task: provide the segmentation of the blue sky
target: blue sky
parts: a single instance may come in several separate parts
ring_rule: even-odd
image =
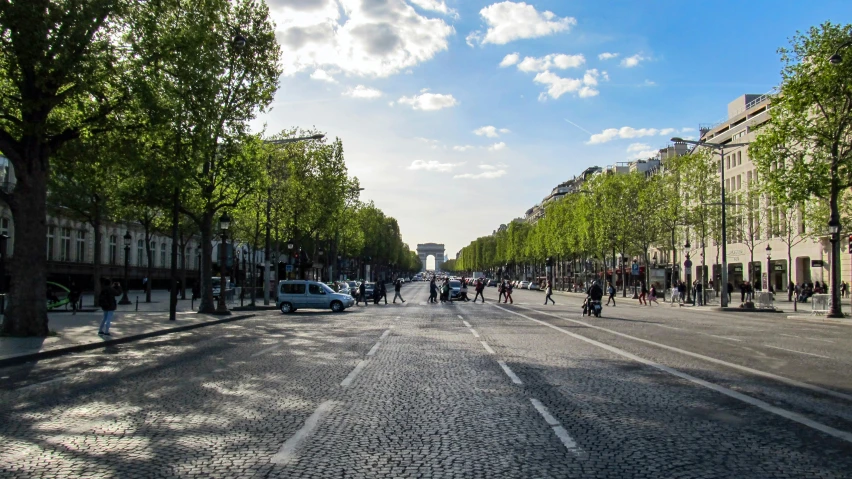
[[[645,1],[544,1],[510,2],[458,0],[268,0],[283,49],[284,74],[272,110],[258,119],[254,127],[272,132],[296,126],[317,128],[342,139],[348,166],[366,190],[361,195],[400,221],[404,239],[413,249],[418,242],[445,243],[450,257],[476,237],[488,234],[541,200],[554,186],[592,165],[605,166],[664,147],[673,130],[682,136],[694,136],[698,125],[725,119],[727,103],[745,93],[765,93],[779,83],[780,60],[776,51],[796,32],[829,20],[839,23],[852,14],[852,2],[773,0],[699,2],[651,0]]]

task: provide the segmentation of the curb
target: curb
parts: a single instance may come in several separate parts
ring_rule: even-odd
[[[31,353],[0,359],[0,368],[23,364],[30,362],[62,356],[74,353],[98,349],[102,348],[136,341],[153,337],[161,336],[172,333],[181,332],[204,327],[221,324],[254,317],[256,315],[250,314],[243,315],[231,316],[206,322],[193,324],[128,336],[116,339],[111,339],[103,342],[82,344],[33,353]]]

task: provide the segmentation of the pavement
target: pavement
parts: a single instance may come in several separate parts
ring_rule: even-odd
[[[852,467],[852,355],[849,350],[852,327],[788,320],[785,315],[735,314],[690,308],[606,306],[602,318],[580,317],[581,297],[557,295],[555,305],[544,306],[540,292],[515,291],[513,304],[495,304],[496,289],[487,288],[488,303],[427,304],[424,282],[403,287],[404,304],[357,306],[337,315],[326,311],[262,312],[245,320],[152,338],[110,348],[0,369],[0,477],[396,477],[526,478],[530,477],[639,478],[849,478]]]

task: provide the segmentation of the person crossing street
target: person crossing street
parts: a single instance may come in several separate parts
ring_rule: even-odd
[[[552,299],[552,285],[550,281],[549,280],[546,284],[545,291],[546,297],[545,295],[545,300],[544,305],[547,305],[550,300],[555,306],[556,302]]]
[[[396,299],[398,298],[403,302],[401,303],[405,303],[405,301],[401,295],[400,293],[401,289],[401,285],[402,283],[400,279],[397,279],[394,283],[395,296],[394,297],[393,301],[394,305],[396,303]]]
[[[475,291],[476,293],[474,301],[473,299],[474,304],[478,298],[482,298],[482,302],[484,303],[485,302],[484,297],[483,290],[484,292],[484,283],[481,279],[476,281],[475,286]]]

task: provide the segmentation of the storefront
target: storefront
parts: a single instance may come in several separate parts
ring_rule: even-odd
[[[769,281],[772,288],[775,292],[786,291],[787,281],[787,260],[771,260],[769,265],[770,271]]]
[[[732,263],[728,265],[728,281],[736,287],[740,284],[744,282],[743,263]]]

